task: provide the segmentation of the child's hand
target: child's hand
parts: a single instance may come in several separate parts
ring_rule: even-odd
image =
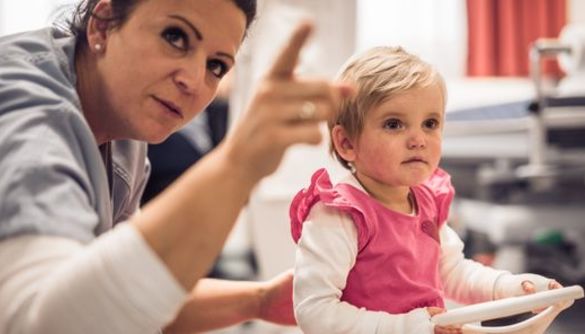
[[[496,299],[504,298],[528,294],[554,289],[562,288],[563,286],[555,280],[538,275],[532,274],[520,274],[518,275],[507,275],[498,280],[497,285]],[[559,302],[556,306],[562,309],[567,308],[573,304],[573,300],[569,301]],[[532,311],[537,314],[545,309],[537,309]]]
[[[445,312],[445,309],[437,307],[427,307],[426,309],[430,316],[433,317],[435,315],[440,314]]]
[[[461,334],[463,333],[461,327],[462,326],[457,326],[452,325],[448,326],[435,326],[434,329],[434,333],[437,334]]]
[[[545,289],[537,289],[537,287],[534,282],[528,279],[527,279],[523,281],[522,281],[521,285],[523,290],[526,294],[529,294],[534,293],[538,291],[542,291],[554,289],[562,288],[563,286],[555,280],[553,279],[548,280],[548,283]]]
[[[518,274],[516,275],[508,274],[502,276],[497,280],[496,285],[495,299],[499,299],[523,295],[548,290],[557,287],[562,287],[557,282],[553,280],[540,275],[532,274]]]
[[[521,283],[522,287],[522,288],[526,294],[530,294],[543,290],[538,289],[537,291],[537,288],[533,282],[529,280],[526,280]],[[549,280],[547,288],[548,290],[562,288],[562,285],[555,280],[550,279],[552,280]],[[541,312],[546,308],[539,308],[541,309],[536,309],[531,312],[535,313],[539,313]],[[561,304],[559,304],[563,309],[569,306],[569,305],[565,306]]]
[[[456,325],[442,326],[435,325],[434,328],[434,333],[437,334],[462,334],[462,330],[460,325]],[[435,315],[446,312],[445,311],[445,309],[437,307],[427,307],[426,309],[430,316],[432,317]]]

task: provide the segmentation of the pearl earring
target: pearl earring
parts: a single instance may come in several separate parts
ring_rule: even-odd
[[[101,51],[102,47],[102,45],[98,43],[97,45],[96,43],[94,47],[96,51]]]
[[[353,162],[347,162],[348,168],[349,166],[350,172],[351,174],[355,174],[356,172],[355,166]]]

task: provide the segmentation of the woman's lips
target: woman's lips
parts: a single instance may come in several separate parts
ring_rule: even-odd
[[[183,114],[181,108],[179,107],[175,104],[170,101],[159,98],[155,96],[152,97],[156,100],[156,101],[167,109],[172,114],[177,116],[181,118],[183,118]]]

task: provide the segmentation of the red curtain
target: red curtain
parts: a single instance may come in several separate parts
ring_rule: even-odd
[[[537,38],[556,38],[566,23],[566,0],[467,0],[468,28],[468,52],[467,75],[472,76],[529,76],[529,51],[532,44]],[[550,60],[543,63],[543,73],[560,76],[560,71],[555,60]]]

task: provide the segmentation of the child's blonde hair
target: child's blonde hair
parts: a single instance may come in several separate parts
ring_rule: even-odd
[[[444,101],[446,100],[446,90],[443,78],[433,67],[416,56],[407,52],[402,47],[376,47],[349,59],[347,63],[343,66],[338,77],[340,81],[352,84],[356,89],[356,94],[342,101],[341,105],[337,112],[328,122],[330,134],[335,125],[341,125],[345,130],[349,138],[356,138],[362,132],[365,115],[370,109],[388,100],[395,94],[413,88],[424,87],[438,83],[443,91]],[[331,139],[330,151],[345,168],[351,169],[348,163],[337,152]]]

